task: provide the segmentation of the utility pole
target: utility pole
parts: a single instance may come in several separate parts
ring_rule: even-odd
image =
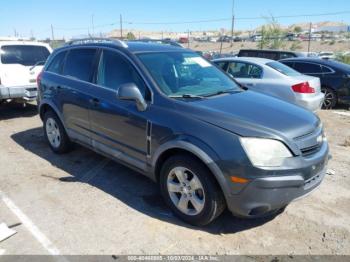
[[[189,49],[190,47],[190,32],[188,29],[187,33],[187,37],[188,45],[187,45]]]
[[[231,48],[233,45],[233,43],[234,39],[233,41],[234,29],[234,19],[235,21],[234,8],[235,0],[232,0],[232,16],[231,31]]]
[[[122,20],[122,16],[120,13],[120,37],[122,41],[123,37],[123,27],[122,22],[123,24]]]
[[[308,54],[310,51],[311,39],[312,23],[310,22],[309,28],[309,32],[308,47]]]
[[[95,33],[94,30],[94,15],[93,13],[91,19],[92,17],[92,35],[93,37]]]
[[[51,33],[52,39],[50,40],[54,41],[54,31],[52,23],[51,26]]]

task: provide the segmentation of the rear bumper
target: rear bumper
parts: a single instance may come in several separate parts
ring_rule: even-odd
[[[294,169],[286,171],[281,170],[275,171],[270,171],[271,176],[263,175],[260,179],[259,175],[254,179],[240,191],[227,197],[227,201],[228,209],[234,214],[243,217],[257,217],[282,208],[295,200],[305,196],[313,191],[320,185],[324,178],[326,173],[329,156],[328,151],[328,146],[326,143],[323,148],[316,155],[304,161],[308,163],[303,167],[299,166]]]
[[[314,112],[320,109],[321,109],[324,99],[324,94],[320,92],[318,95],[310,97],[311,96],[307,94],[303,94],[299,96],[296,100],[296,103],[301,106],[309,110]]]
[[[35,100],[37,96],[37,86],[35,85],[15,86],[11,86],[7,87],[7,86],[0,85],[0,99],[23,99],[29,101]]]

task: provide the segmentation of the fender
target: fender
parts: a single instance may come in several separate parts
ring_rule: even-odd
[[[225,198],[230,195],[230,190],[225,176],[220,169],[213,159],[216,156],[211,157],[203,150],[198,146],[191,143],[187,141],[181,140],[173,140],[165,143],[158,147],[156,151],[153,155],[152,162],[151,161],[152,169],[152,174],[155,176],[155,170],[157,162],[160,156],[166,151],[170,149],[181,149],[189,152],[193,154],[199,158],[210,170],[215,177],[221,188],[225,196]],[[213,151],[212,154],[216,154]],[[154,177],[154,181],[156,178]],[[208,147],[207,145],[204,146]]]
[[[56,114],[59,118],[62,124],[65,129],[66,130],[67,130],[65,125],[65,121],[64,123],[63,119],[62,115],[61,115],[59,110],[55,104],[50,100],[46,99],[42,99],[44,100],[41,100],[39,107],[39,115],[41,115],[42,107],[46,105],[48,105]]]

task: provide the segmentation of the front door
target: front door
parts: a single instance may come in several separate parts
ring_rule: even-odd
[[[95,148],[135,166],[142,170],[146,169],[147,149],[147,135],[146,131],[150,124],[147,121],[147,112],[142,112],[138,111],[133,101],[122,101],[117,98],[117,90],[120,85],[128,83],[135,83],[147,100],[148,89],[137,71],[130,61],[122,54],[117,51],[111,50],[102,50],[96,77],[96,89],[94,101],[90,108],[90,122],[93,133],[92,140],[92,144]]]

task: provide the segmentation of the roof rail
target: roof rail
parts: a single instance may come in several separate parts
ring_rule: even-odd
[[[123,41],[118,39],[106,38],[84,38],[80,39],[76,39],[69,41],[64,45],[71,45],[86,44],[93,43],[109,43],[114,44],[120,47],[126,48],[129,46]]]

